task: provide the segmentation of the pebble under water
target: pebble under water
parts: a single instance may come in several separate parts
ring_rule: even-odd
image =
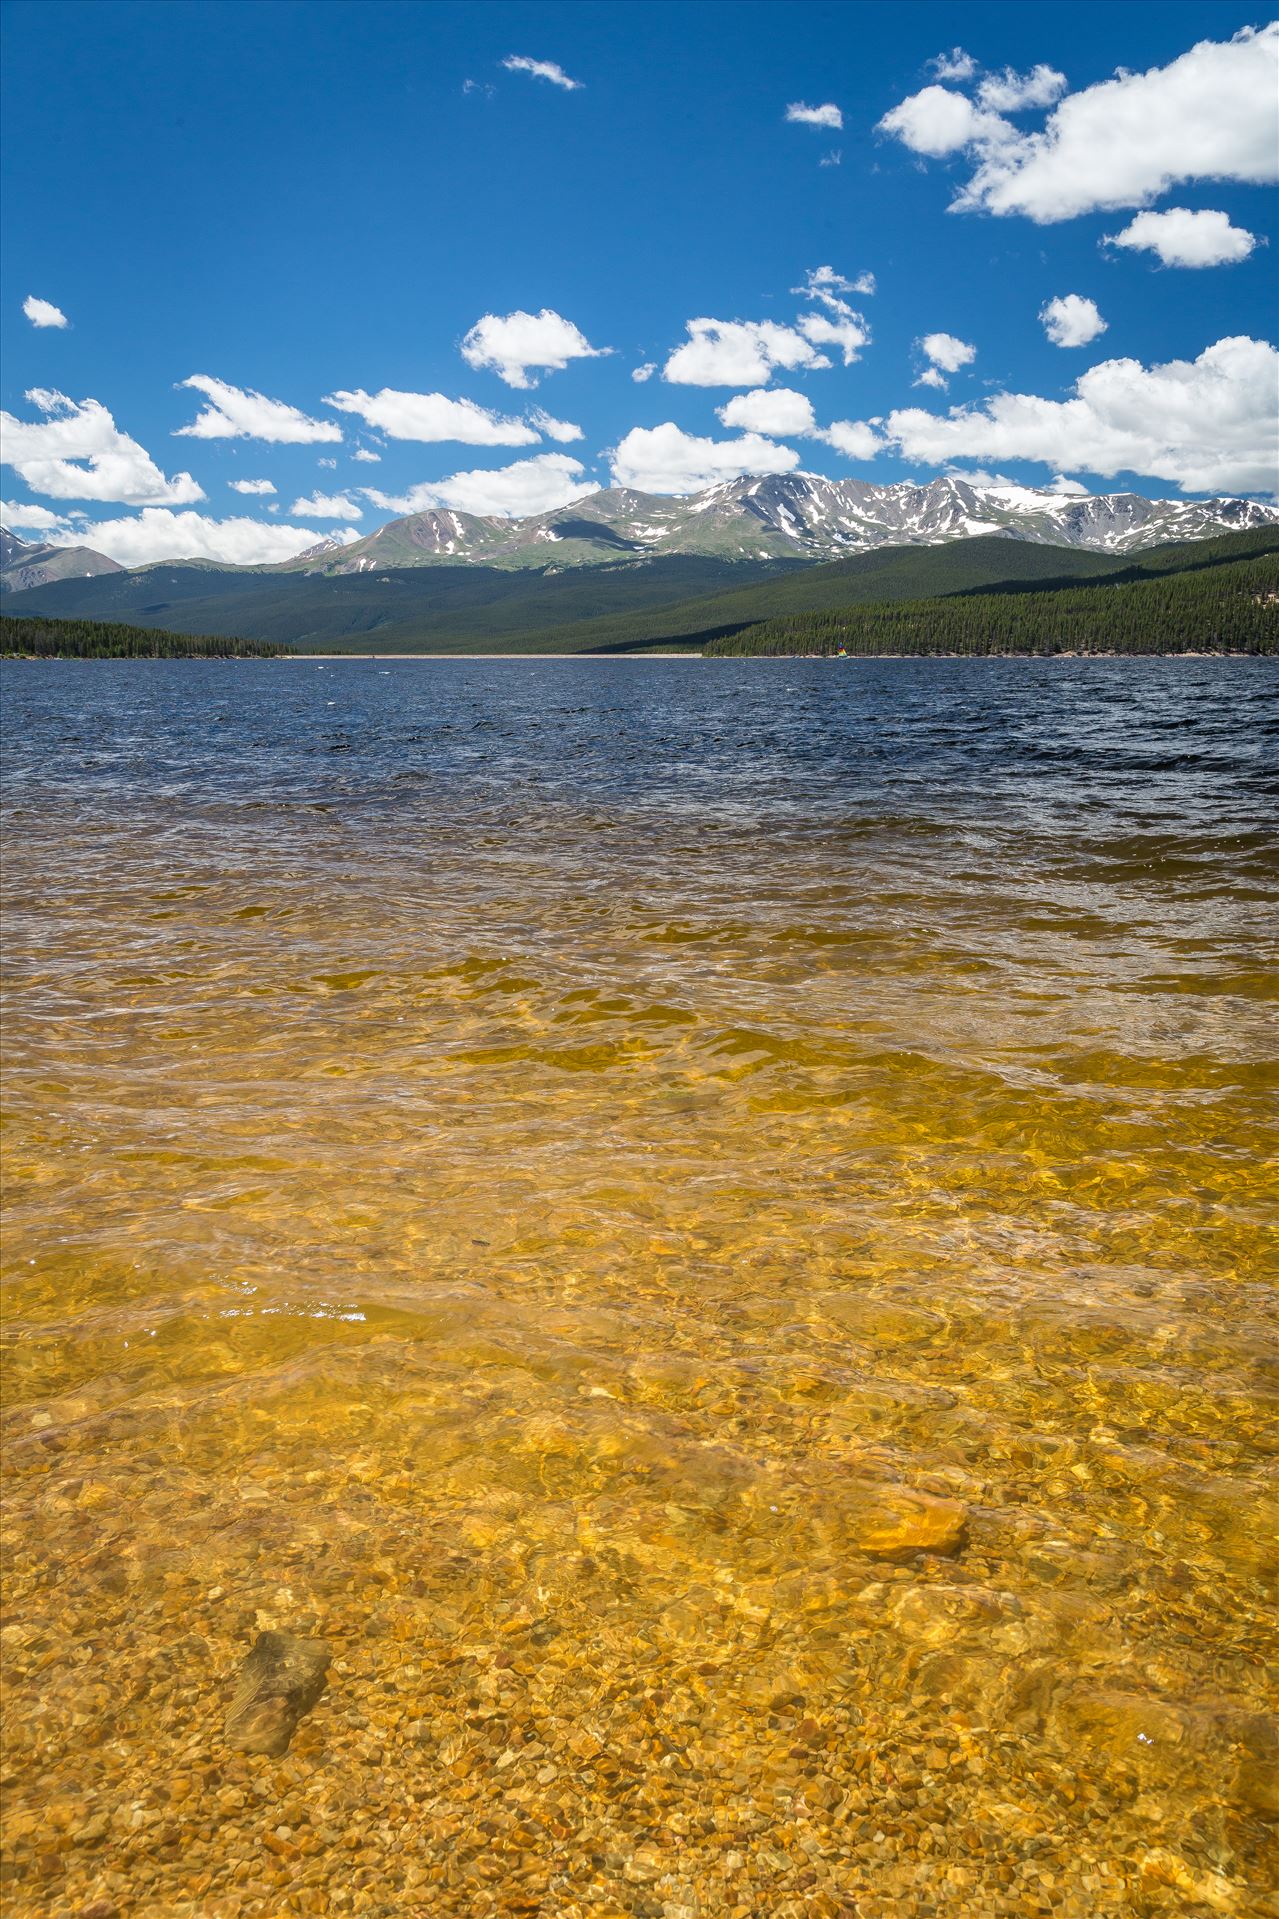
[[[1273,1228],[1279,673],[1265,660],[69,663],[5,665],[5,1865],[9,1919],[220,1919],[354,1913],[425,1919],[967,1919],[1276,1913],[1275,1466],[1279,1435]],[[271,1692],[291,1659],[307,1674],[304,1699]]]

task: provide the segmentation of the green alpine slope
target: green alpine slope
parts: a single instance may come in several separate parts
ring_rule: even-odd
[[[1223,552],[1212,562],[1197,565],[1129,566],[1111,580],[1043,588],[1020,587],[925,600],[842,607],[775,618],[708,643],[709,655],[972,655],[1086,653],[1153,654],[1188,652],[1273,653],[1279,651],[1279,551],[1272,549],[1246,558]]]
[[[699,557],[677,556],[631,560],[589,569],[520,571],[472,565],[420,567],[331,576],[212,568],[168,563],[94,579],[67,579],[5,598],[14,610],[57,617],[116,619],[194,634],[232,632],[305,651],[519,651],[528,631],[557,629],[619,612],[631,613],[782,573],[779,562],[729,562]],[[792,563],[790,570],[807,571],[806,562]]]

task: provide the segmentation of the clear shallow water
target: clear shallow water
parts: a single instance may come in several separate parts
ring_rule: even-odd
[[[1277,674],[1267,662],[73,663],[6,667],[8,1745],[12,1909],[73,1912],[101,1897],[128,1913],[753,1914],[1264,1912],[1273,1872],[1275,1319],[1273,1245]],[[321,1631],[337,1654],[331,1686],[282,1761],[229,1754],[219,1732],[231,1673],[260,1625]]]

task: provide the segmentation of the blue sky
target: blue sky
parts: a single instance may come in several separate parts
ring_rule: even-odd
[[[1229,4],[970,5],[574,4],[180,4],[13,0],[4,8],[6,521],[29,537],[82,538],[130,562],[197,551],[227,559],[280,559],[323,531],[359,535],[412,506],[531,512],[611,480],[679,493],[744,470],[803,470],[889,482],[960,470],[1036,485],[1174,494],[1275,491],[1275,39],[1264,14]]]

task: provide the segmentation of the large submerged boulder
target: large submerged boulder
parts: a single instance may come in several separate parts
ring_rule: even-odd
[[[278,1756],[286,1751],[300,1721],[314,1707],[326,1686],[331,1653],[323,1641],[272,1630],[262,1632],[240,1666],[237,1688],[225,1721],[227,1742],[239,1750]]]

